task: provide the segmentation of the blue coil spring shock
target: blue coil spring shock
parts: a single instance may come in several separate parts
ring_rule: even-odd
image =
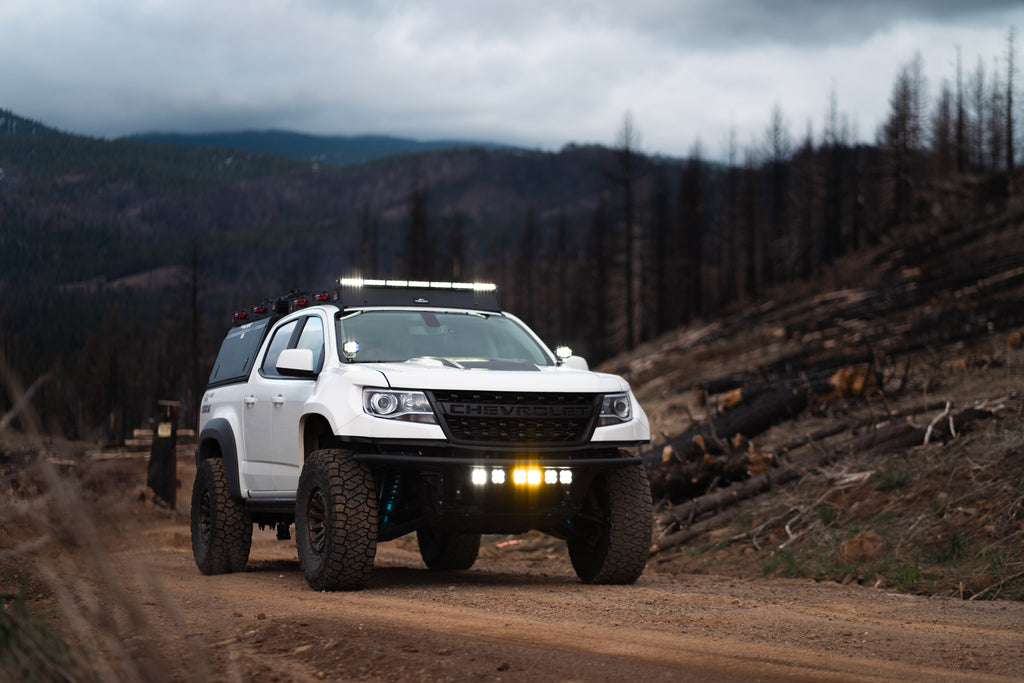
[[[390,522],[392,513],[397,509],[400,501],[400,497],[402,482],[402,472],[396,472],[391,475],[384,488],[381,498],[381,504],[382,514],[380,522],[381,527],[386,527]]]

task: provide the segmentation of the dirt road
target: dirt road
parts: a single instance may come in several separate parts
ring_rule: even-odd
[[[866,587],[777,579],[752,581],[715,576],[661,574],[653,563],[634,587],[583,586],[572,573],[564,547],[538,535],[509,538],[487,537],[480,559],[471,571],[442,574],[426,571],[410,537],[381,545],[369,587],[355,593],[316,593],[307,588],[299,567],[293,541],[278,541],[270,531],[256,532],[248,570],[240,575],[200,576],[193,563],[185,514],[187,495],[176,513],[146,522],[113,558],[140,598],[149,621],[179,633],[188,649],[176,660],[182,679],[248,680],[674,680],[726,681],[737,680],[877,681],[1024,680],[1024,605],[1016,602],[979,602],[900,595]],[[137,655],[154,644],[140,638]]]
[[[751,582],[704,576],[673,578],[650,572],[634,587],[583,587],[564,568],[562,558],[546,560],[484,559],[472,571],[441,576],[420,568],[417,555],[394,544],[383,546],[370,587],[358,593],[313,593],[306,586],[296,561],[268,538],[256,542],[253,566],[244,574],[203,578],[191,564],[185,529],[152,535],[141,557],[186,615],[193,635],[211,646],[224,679],[265,680],[276,675],[281,680],[370,678],[428,680],[958,680],[1020,680],[1024,667],[1024,606],[1014,603],[974,603],[883,594],[868,589],[785,581]]]

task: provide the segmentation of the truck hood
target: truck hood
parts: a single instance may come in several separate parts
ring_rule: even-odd
[[[557,366],[539,367],[526,361],[495,361],[491,360],[423,358],[399,363],[374,364],[373,368],[383,374],[390,387],[406,389],[435,389],[500,391],[609,393],[627,391],[629,385],[618,376]]]

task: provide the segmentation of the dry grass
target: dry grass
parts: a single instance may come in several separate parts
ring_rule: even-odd
[[[42,447],[11,452],[0,437],[0,462],[6,471],[0,495],[0,594],[4,598],[0,619],[0,681],[137,681],[205,680],[210,677],[209,658],[200,640],[189,637],[182,614],[172,602],[163,599],[154,578],[132,561],[124,546],[132,538],[133,516],[123,463],[92,464],[86,456],[54,452]]]

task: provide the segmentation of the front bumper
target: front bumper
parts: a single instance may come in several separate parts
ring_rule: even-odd
[[[544,468],[613,469],[635,464],[642,464],[643,460],[641,456],[555,458],[536,455],[532,457],[528,454],[510,457],[460,456],[445,456],[410,454],[380,453],[357,453],[352,456],[355,460],[378,466],[398,467],[405,469],[463,469],[481,467],[490,469],[499,468],[511,468],[534,465]]]
[[[642,459],[637,453],[611,448],[581,448],[554,450],[470,450],[447,447],[415,447],[384,443],[345,446],[354,451],[353,458],[370,466],[378,484],[379,500],[380,540],[389,540],[423,527],[463,533],[519,533],[535,529],[560,537],[568,537],[575,534],[595,482],[604,472],[618,468],[641,465]]]

